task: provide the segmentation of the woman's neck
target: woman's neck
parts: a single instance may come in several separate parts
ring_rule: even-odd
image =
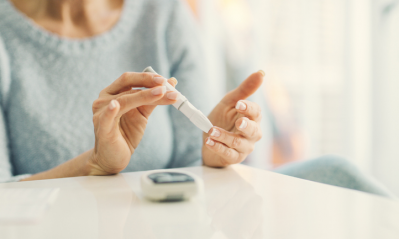
[[[34,21],[35,23],[49,31],[64,37],[75,38],[84,38],[89,37],[103,33],[109,30],[116,24],[120,17],[123,5],[123,0],[10,0],[16,8]]]

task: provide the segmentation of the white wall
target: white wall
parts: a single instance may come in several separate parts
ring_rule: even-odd
[[[364,171],[374,175],[399,196],[399,92],[399,14],[399,6],[394,7],[387,15],[388,7],[394,0],[200,0],[201,15],[208,48],[208,64],[222,93],[233,77],[226,71],[221,71],[226,61],[238,72],[252,71],[261,68],[265,70],[267,75],[266,80],[275,80],[284,84],[290,95],[294,106],[294,113],[307,136],[306,157],[311,158],[327,154],[342,155],[350,160]],[[249,18],[246,7],[240,7],[244,15],[235,14],[233,8],[225,12],[220,4],[247,4],[251,13]],[[267,167],[266,157],[260,155],[257,166]],[[262,146],[271,141],[270,128],[266,128],[268,139]],[[244,75],[237,78],[243,80]],[[221,82],[221,78],[229,80]]]
[[[373,90],[374,98],[373,110],[374,112],[374,125],[373,129],[374,133],[373,140],[373,171],[376,176],[399,196],[399,4],[394,5],[393,3],[398,1],[375,1],[375,49],[374,53],[375,59],[375,69]]]

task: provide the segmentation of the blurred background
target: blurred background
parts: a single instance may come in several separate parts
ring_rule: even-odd
[[[399,2],[395,0],[185,0],[189,5],[201,28],[209,75],[214,83],[214,96],[219,97],[245,79],[251,73],[262,68],[266,73],[265,82],[261,91],[251,99],[262,105],[264,119],[262,124],[264,137],[246,163],[256,167],[270,169],[289,162],[313,158],[328,154],[342,155],[365,172],[374,176],[399,196],[399,92]]]

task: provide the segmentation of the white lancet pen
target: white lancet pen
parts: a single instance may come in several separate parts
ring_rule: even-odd
[[[203,131],[203,132],[208,133],[209,131],[213,126],[211,122],[209,120],[201,111],[196,108],[189,102],[185,96],[184,96],[171,85],[167,82],[165,82],[164,85],[168,91],[173,91],[178,92],[177,102],[173,104],[174,107],[181,112],[196,126]],[[158,74],[152,69],[151,65],[145,69],[144,70],[143,72],[148,72]]]

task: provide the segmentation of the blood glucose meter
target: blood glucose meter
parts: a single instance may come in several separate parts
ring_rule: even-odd
[[[187,172],[175,171],[159,171],[155,172],[154,171],[143,174],[141,178],[141,186],[143,194],[147,199],[154,201],[176,201],[187,200],[198,193],[202,184],[199,178],[192,174]]]

